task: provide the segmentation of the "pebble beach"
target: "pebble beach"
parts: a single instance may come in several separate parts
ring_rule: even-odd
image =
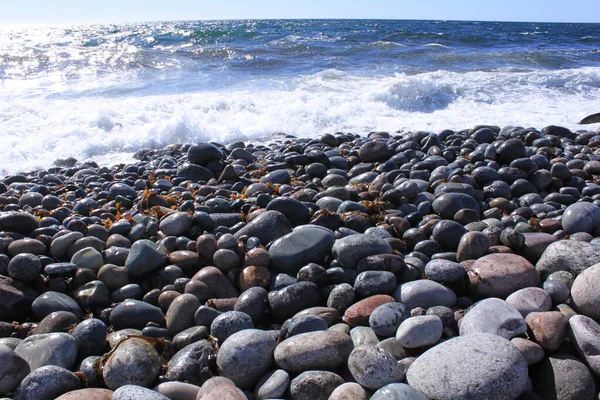
[[[543,399],[598,399],[600,370],[600,130],[594,126],[576,131],[556,125],[537,128],[481,126],[461,130],[325,134],[311,139],[281,135],[268,142],[198,142],[136,151],[133,163],[106,166],[72,158],[58,159],[51,168],[5,176],[0,186],[0,398],[19,400],[190,400]]]

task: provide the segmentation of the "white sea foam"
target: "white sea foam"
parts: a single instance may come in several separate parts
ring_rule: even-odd
[[[600,68],[587,67],[578,69],[551,71],[517,72],[506,71],[461,73],[441,71],[412,75],[399,74],[366,77],[335,70],[327,70],[314,74],[291,78],[259,79],[219,91],[194,91],[178,94],[139,95],[134,81],[130,93],[115,95],[105,89],[116,83],[107,81],[83,81],[82,86],[60,91],[61,83],[26,81],[0,81],[0,176],[21,170],[50,166],[55,159],[70,156],[80,159],[96,158],[105,163],[129,160],[131,153],[141,148],[160,147],[173,143],[186,143],[205,140],[228,142],[236,140],[268,140],[273,133],[281,132],[306,137],[319,135],[325,132],[346,131],[363,134],[373,130],[423,130],[438,132],[446,128],[457,129],[467,128],[477,124],[522,125],[540,128],[550,124],[562,125],[574,130],[582,128],[575,123],[586,115],[600,111]]]

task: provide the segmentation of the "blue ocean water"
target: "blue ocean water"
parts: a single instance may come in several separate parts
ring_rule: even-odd
[[[568,24],[489,22],[353,20],[256,20],[232,21],[161,22],[112,25],[0,27],[0,175],[34,167],[47,167],[58,157],[93,158],[123,160],[139,148],[206,140],[266,140],[280,132],[301,136],[315,136],[326,132],[345,131],[363,134],[375,130],[391,131],[461,129],[481,124],[534,126],[540,128],[553,123],[581,130],[576,123],[585,115],[600,111],[600,24]]]

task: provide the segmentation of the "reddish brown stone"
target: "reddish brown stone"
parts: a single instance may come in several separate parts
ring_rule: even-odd
[[[216,298],[226,298],[237,297],[238,293],[234,286],[220,270],[212,266],[207,266],[198,271],[192,278],[194,280],[198,280],[203,282],[210,287]]]
[[[47,249],[45,245],[40,241],[35,239],[26,238],[22,239],[15,240],[8,245],[8,253],[11,258],[18,254],[25,253],[29,253],[37,255],[46,255]]]
[[[244,267],[253,266],[261,266],[268,267],[270,262],[270,257],[268,252],[263,248],[255,248],[248,251],[245,256],[244,263]]]
[[[490,247],[486,253],[487,254],[512,254],[513,252],[509,247],[501,245],[496,245],[494,246],[490,246]]]
[[[351,327],[364,325],[368,325],[368,321],[371,314],[378,306],[395,301],[394,298],[388,295],[373,295],[358,302],[349,307],[344,314],[343,321]]]
[[[171,263],[178,266],[183,269],[189,269],[193,268],[197,266],[198,258],[197,253],[191,251],[185,250],[178,250],[180,251],[175,251],[169,254],[168,258]]]
[[[498,297],[503,299],[514,292],[525,287],[538,286],[540,282],[538,273],[533,265],[523,257],[514,254],[498,253],[484,256],[476,261],[468,271],[471,291],[475,294],[485,297]]]
[[[562,228],[560,221],[552,219],[545,219],[541,221],[540,220],[539,224],[541,228],[542,232],[551,234]]]
[[[264,266],[248,266],[243,270],[239,276],[239,287],[240,293],[252,287],[259,286],[267,289],[269,285],[271,277],[270,272],[268,268]]]
[[[162,312],[166,312],[171,304],[181,293],[178,292],[174,290],[167,290],[163,292],[162,292],[159,297],[158,302],[159,307],[164,311]]]
[[[233,298],[210,299],[206,302],[206,306],[211,307],[222,312],[231,311],[233,311],[235,305],[238,299],[237,297]]]
[[[547,350],[553,351],[558,349],[565,339],[567,331],[568,318],[558,311],[549,311],[545,312],[533,312],[528,315],[525,320],[530,329],[535,340],[541,347]]]
[[[62,395],[55,400],[111,400],[113,391],[108,389],[89,388],[87,389],[82,389],[69,392]]]

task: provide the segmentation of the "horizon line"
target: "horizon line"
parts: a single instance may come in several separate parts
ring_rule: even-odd
[[[101,25],[120,25],[135,24],[191,22],[207,22],[230,21],[367,21],[371,20],[376,21],[428,21],[451,22],[465,22],[506,23],[534,23],[557,24],[600,24],[600,22],[580,21],[553,21],[507,20],[477,19],[438,19],[416,18],[385,18],[375,17],[363,18],[329,17],[307,18],[305,17],[297,18],[286,17],[284,18],[213,18],[193,19],[137,20],[110,22],[66,22],[50,23],[42,22],[20,23],[14,23],[6,22],[0,23],[0,29],[7,27],[48,26],[78,26]]]

